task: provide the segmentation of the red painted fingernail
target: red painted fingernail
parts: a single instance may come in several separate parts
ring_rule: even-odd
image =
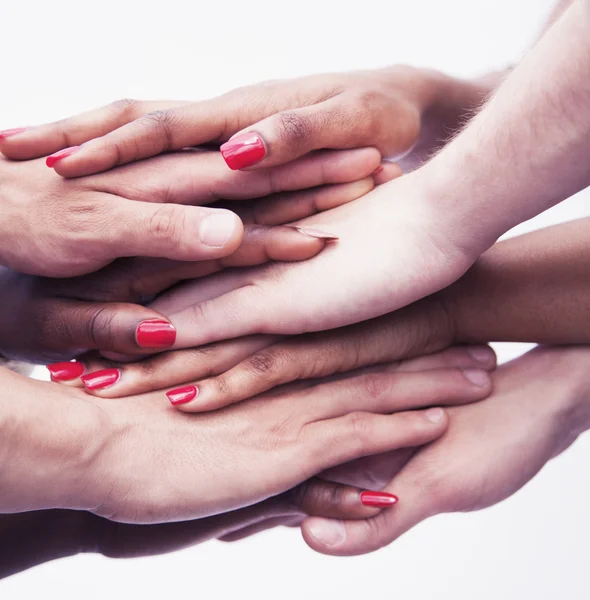
[[[77,362],[64,362],[47,365],[47,368],[50,373],[51,380],[56,382],[63,381],[69,381],[80,377],[84,371],[84,367],[82,363],[75,361]]]
[[[373,172],[372,175],[377,175],[381,173],[384,169],[384,167],[383,165],[379,165]]]
[[[335,241],[339,239],[338,236],[320,230],[309,228],[304,228],[295,226],[291,226],[295,229],[301,233],[317,239],[323,239],[329,241]]]
[[[119,369],[110,368],[98,371],[86,375],[81,378],[85,388],[92,391],[93,390],[103,389],[112,386],[120,379],[121,373]]]
[[[176,330],[171,323],[162,319],[152,319],[141,322],[138,326],[136,332],[136,340],[138,345],[142,348],[158,349],[165,348],[169,348],[174,345],[176,338]]]
[[[256,132],[247,132],[231,139],[220,147],[221,154],[229,168],[233,170],[239,170],[253,165],[261,161],[266,156],[266,148],[262,139]]]
[[[191,385],[168,391],[166,394],[168,398],[172,405],[180,405],[185,404],[189,402],[195,398],[198,394],[198,387]]]
[[[81,146],[75,146],[73,147],[65,148],[47,157],[46,162],[47,167],[53,167],[58,161],[73,154],[79,150]]]
[[[396,504],[399,500],[397,496],[383,492],[367,491],[363,491],[360,495],[360,501],[364,506],[373,507],[388,507]]]
[[[23,127],[25,128],[14,128],[1,131],[0,132],[0,140],[8,138],[16,135],[22,133],[28,129],[29,128]]]

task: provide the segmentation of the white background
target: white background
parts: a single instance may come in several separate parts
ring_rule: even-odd
[[[0,0],[0,37],[1,65],[0,128],[23,126],[54,119],[122,97],[189,99],[203,98],[253,81],[318,72],[380,66],[398,61],[429,66],[467,77],[517,61],[538,30],[552,0],[361,0],[357,1],[301,0],[295,3],[264,0],[116,1]],[[241,599],[360,598],[376,597],[432,600],[587,599],[588,575],[590,476],[588,466],[590,435],[550,465],[531,484],[513,498],[482,513],[436,517],[377,554],[351,559],[326,558],[307,549],[296,531],[278,530],[235,545],[214,542],[164,557],[117,561],[87,555],[51,563],[0,582],[0,599],[89,600],[107,598],[237,598]],[[590,198],[586,193],[540,218],[543,224],[590,214]],[[504,357],[519,350],[513,346],[502,350]]]

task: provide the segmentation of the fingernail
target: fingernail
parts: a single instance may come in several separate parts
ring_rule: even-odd
[[[229,211],[217,211],[204,218],[200,226],[199,233],[201,242],[206,246],[218,248],[223,247],[234,233],[238,223],[238,217],[233,213]]]
[[[334,547],[343,543],[346,538],[346,531],[343,522],[338,520],[317,519],[310,522],[308,532],[319,542],[326,546]]]
[[[384,169],[384,167],[383,165],[380,165],[373,171],[372,176],[380,174]]]
[[[443,420],[445,416],[445,411],[441,408],[432,408],[425,411],[424,415],[426,419],[436,424],[440,424]]]
[[[329,241],[335,241],[339,239],[339,237],[335,235],[319,230],[310,228],[304,228],[295,226],[291,226],[295,229],[301,233],[317,239],[323,239]]]
[[[173,406],[185,404],[189,402],[195,398],[198,394],[198,387],[190,385],[192,386],[187,386],[168,391],[166,395]]]
[[[50,373],[51,380],[56,382],[73,380],[81,376],[84,371],[84,367],[82,363],[76,361],[74,362],[63,362],[47,365],[47,368]]]
[[[0,132],[0,140],[8,138],[19,134],[25,132],[28,128],[24,127],[22,128],[16,128],[8,129],[1,131]]]
[[[494,358],[494,353],[492,349],[488,347],[472,347],[467,349],[467,352],[475,361],[487,364],[491,362]]]
[[[120,379],[121,373],[119,369],[110,368],[102,370],[86,375],[81,378],[86,389],[91,390],[96,390],[108,388],[115,384]]]
[[[369,491],[363,491],[360,495],[360,501],[364,506],[373,507],[387,507],[398,503],[399,500],[397,496],[383,492]]]
[[[75,147],[66,148],[59,151],[47,157],[46,162],[47,167],[53,167],[58,161],[73,154],[79,150],[81,146],[73,146]]]
[[[489,376],[486,371],[475,369],[463,369],[463,373],[467,380],[478,387],[484,387],[488,386]]]
[[[156,349],[169,348],[174,345],[176,338],[176,330],[171,323],[162,319],[151,319],[143,321],[139,324],[136,330],[136,342],[142,348]]]
[[[220,147],[221,154],[229,168],[233,170],[238,170],[252,166],[262,160],[266,154],[266,148],[262,139],[256,132],[246,132],[231,139]]]

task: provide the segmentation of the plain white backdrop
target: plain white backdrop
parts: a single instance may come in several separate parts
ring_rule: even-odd
[[[517,61],[538,32],[552,0],[367,0],[347,2],[300,0],[296,3],[265,0],[194,0],[81,2],[72,0],[0,0],[1,52],[0,129],[30,125],[64,116],[123,97],[186,99],[204,98],[243,84],[316,72],[376,67],[397,62],[428,66],[463,76],[475,75]],[[117,561],[86,555],[47,564],[0,582],[1,600],[37,598],[61,600],[195,598],[281,599],[320,598],[401,598],[409,600],[507,600],[567,598],[573,600],[589,597],[588,560],[590,521],[589,435],[552,463],[525,489],[499,506],[476,514],[439,516],[419,526],[390,547],[372,555],[346,559],[318,556],[305,546],[297,531],[278,530],[232,545],[215,542],[162,557]],[[590,214],[590,196],[586,192],[518,229],[522,230]],[[522,351],[519,345],[501,347],[502,359]]]

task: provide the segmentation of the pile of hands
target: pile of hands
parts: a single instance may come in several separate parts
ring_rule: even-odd
[[[527,341],[553,344],[585,342],[587,336],[571,306],[580,274],[572,273],[567,299],[554,291],[564,284],[557,240],[568,239],[574,253],[587,237],[590,223],[578,222],[493,245],[496,235],[467,244],[461,214],[454,215],[429,192],[428,166],[413,168],[437,150],[494,88],[501,76],[466,82],[423,69],[397,68],[259,84],[199,103],[124,101],[52,124],[2,132],[0,254],[0,354],[9,359],[48,364],[52,382],[33,381],[3,369],[2,436],[0,504],[3,515],[0,530],[19,540],[3,558],[4,572],[81,550],[122,557],[165,552],[214,538],[233,541],[279,525],[300,526],[307,545],[330,555],[356,555],[382,548],[425,519],[439,513],[483,509],[512,495],[589,426],[590,351],[582,346],[541,347],[499,368],[489,341]],[[41,525],[50,533],[41,540],[34,535]],[[555,326],[545,315],[561,313]]]

